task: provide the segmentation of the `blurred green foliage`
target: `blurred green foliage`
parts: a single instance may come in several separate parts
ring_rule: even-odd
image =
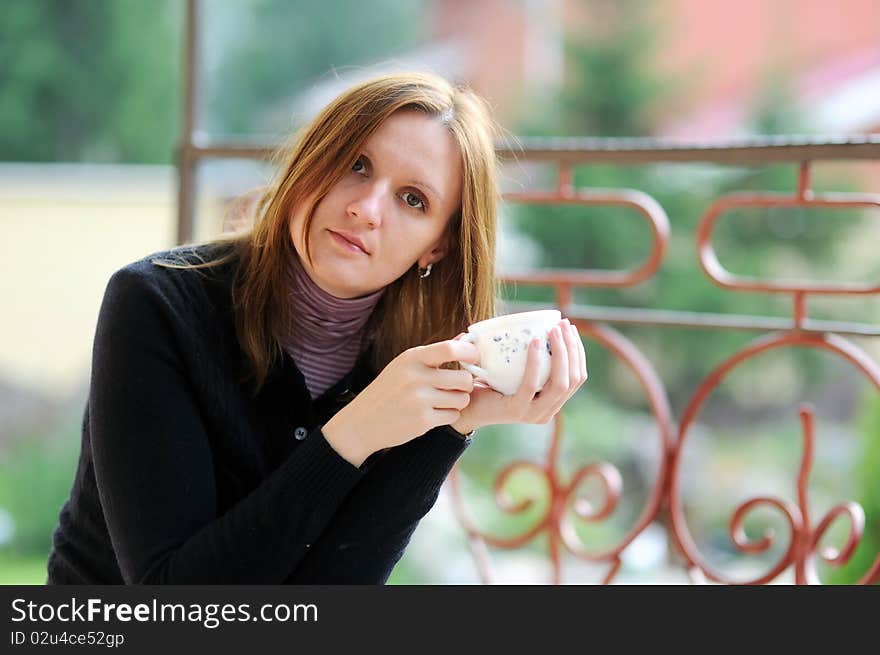
[[[671,235],[664,261],[653,278],[634,287],[622,289],[585,289],[574,292],[576,303],[713,313],[791,316],[791,297],[720,290],[700,270],[695,249],[698,220],[718,197],[736,191],[794,193],[799,165],[729,167],[671,164],[636,166],[583,165],[574,169],[574,186],[583,189],[636,189],[647,193],[660,203],[670,220]],[[651,133],[651,109],[671,102],[668,96],[682,88],[683,80],[666,81],[652,66],[662,33],[645,3],[631,2],[616,3],[590,2],[585,5],[604,7],[602,28],[567,39],[568,74],[556,100],[541,104],[559,109],[525,117],[518,133],[531,136],[641,136]],[[840,254],[836,246],[859,221],[841,221],[838,213],[816,211],[808,213],[798,210],[745,210],[726,213],[716,225],[714,242],[722,263],[734,273],[769,279],[800,276],[793,264],[801,264],[810,277],[819,278],[839,266]],[[650,230],[631,208],[544,206],[518,204],[510,207],[515,228],[540,245],[540,266],[622,270],[639,266],[650,255]],[[663,329],[661,361],[655,362],[674,406],[682,405],[707,373],[707,364],[717,363],[744,343],[744,333],[716,330],[667,330]],[[754,130],[763,134],[797,128],[790,105],[781,95],[785,84],[768,84],[769,92],[761,94],[754,112]],[[598,374],[590,381],[592,393],[607,394],[606,371],[611,361],[601,349],[592,350],[590,368]],[[553,301],[550,289],[521,286],[506,289],[506,297],[524,301]],[[535,187],[552,188],[556,180],[544,170],[536,172]],[[819,372],[802,363],[799,373],[809,380],[824,381]],[[835,179],[833,188],[844,191],[846,185]],[[818,179],[813,186],[819,191],[824,184]]]
[[[0,161],[128,162],[163,163],[171,161],[173,144],[178,135],[180,107],[180,46],[181,4],[172,0],[16,0],[4,3],[0,34],[0,83]]]
[[[44,554],[19,555],[13,554],[0,549],[0,585],[44,585],[47,576],[46,559]]]
[[[179,136],[182,96],[184,3],[177,0],[15,0],[5,3],[0,29],[0,59],[10,63],[0,68],[0,161],[29,161],[171,163]],[[388,59],[420,43],[426,32],[420,26],[424,1],[379,0],[368,4],[351,0],[312,2],[305,0],[204,0],[201,4],[198,80],[197,128],[213,133],[272,133],[284,136],[292,127],[291,114],[294,98],[332,71]]]
[[[356,0],[336,0],[332,2],[314,2],[310,0],[247,0],[243,2],[208,0],[203,3],[204,35],[209,66],[216,50],[216,70],[206,70],[203,79],[207,105],[203,124],[209,133],[235,134],[261,132],[286,133],[292,128],[291,113],[295,96],[312,88],[321,80],[331,80],[331,72],[395,58],[408,48],[418,45],[429,33],[421,25],[426,14],[425,1],[376,0],[366,3]]]
[[[9,539],[0,545],[0,557],[12,558],[40,554],[45,558],[50,549],[53,530],[57,524],[60,510],[69,495],[75,472],[81,436],[82,403],[74,403],[42,429],[32,428],[30,432],[11,435],[5,440],[0,458],[0,507],[12,522],[13,531]]]
[[[852,500],[861,505],[865,513],[866,520],[862,540],[856,549],[850,562],[841,567],[831,569],[823,579],[834,584],[853,584],[864,576],[880,555],[880,484],[878,484],[878,471],[880,471],[880,395],[875,387],[867,388],[861,400],[859,421],[860,433],[858,464],[855,471],[857,494]],[[823,540],[822,544],[839,548],[843,544],[844,539]]]

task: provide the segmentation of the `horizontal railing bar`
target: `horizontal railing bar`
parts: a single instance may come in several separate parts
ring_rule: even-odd
[[[527,137],[517,139],[518,147],[513,147],[509,144],[498,144],[496,150],[501,158],[510,159],[578,164],[612,163],[623,164],[643,164],[665,162],[711,162],[725,164],[760,164],[828,160],[880,159],[880,136],[847,135],[834,137],[764,136],[705,142],[649,138]],[[191,145],[187,148],[193,156],[203,158],[235,158],[266,159],[277,149],[277,143],[237,141],[230,139]]]
[[[233,159],[239,158],[248,159],[268,159],[277,150],[277,146],[263,145],[258,144],[248,145],[219,144],[210,146],[190,146],[190,150],[197,156],[201,158],[208,159],[226,158]]]
[[[854,135],[834,137],[766,136],[706,142],[647,138],[600,138],[580,137],[520,138],[521,148],[498,148],[500,157],[577,164],[602,163],[711,162],[726,164],[759,164],[842,159],[880,159],[880,137]]]
[[[685,311],[640,309],[572,304],[566,310],[566,317],[615,324],[637,325],[705,329],[719,329],[757,331],[793,330],[795,326],[793,318],[692,312]],[[880,336],[880,326],[863,323],[832,321],[816,319],[805,319],[801,327],[802,332],[821,333],[830,332],[838,334],[853,336],[875,337]],[[503,301],[504,313],[552,308],[552,304],[515,301]]]

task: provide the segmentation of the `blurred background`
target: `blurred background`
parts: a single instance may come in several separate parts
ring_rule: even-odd
[[[489,100],[502,127],[517,136],[657,137],[707,143],[757,135],[880,135],[880,4],[873,0],[718,0],[372,0],[202,0],[194,132],[196,140],[276,144],[351,82],[387,70],[424,68],[470,85]],[[181,0],[0,0],[0,224],[2,228],[0,352],[0,583],[43,584],[51,535],[73,479],[90,368],[91,342],[106,281],[120,266],[177,243],[177,150],[181,140],[186,3]],[[744,556],[731,545],[726,527],[737,504],[761,494],[794,500],[803,444],[796,405],[806,399],[816,407],[817,441],[809,498],[815,520],[837,503],[854,499],[866,509],[866,536],[848,567],[819,570],[825,582],[851,582],[864,573],[880,548],[880,395],[854,368],[828,354],[787,349],[767,354],[736,370],[710,398],[690,432],[680,482],[693,538],[708,562],[734,577],[765,571],[785,551],[788,532],[780,514],[755,512],[745,525],[751,536],[776,528],[779,540],[762,556]],[[729,166],[659,163],[643,166],[579,166],[574,173],[578,187],[636,188],[653,196],[667,212],[672,228],[669,251],[657,276],[632,288],[578,290],[574,300],[585,305],[790,317],[790,298],[719,290],[700,272],[694,249],[696,223],[715,198],[735,190],[795,191],[796,165]],[[604,522],[577,526],[580,541],[595,552],[619,542],[641,515],[656,479],[661,452],[657,429],[641,387],[630,371],[596,343],[586,342],[591,379],[566,407],[560,470],[564,478],[588,462],[611,462],[623,476],[623,494],[617,511]],[[736,274],[845,282],[880,280],[880,215],[865,211],[741,211],[719,224],[715,241],[721,261]],[[630,210],[541,207],[505,203],[501,215],[500,270],[533,266],[624,269],[642,261],[651,248],[647,229]],[[492,501],[492,480],[515,459],[543,462],[550,438],[549,425],[483,429],[459,465],[466,503],[481,526],[497,534],[517,535],[546,510],[541,482],[524,470],[508,482],[511,496],[537,500],[525,514],[507,516]],[[677,421],[701,380],[717,365],[758,335],[748,332],[618,326],[657,368]],[[392,576],[391,583],[469,583],[479,581],[464,533],[443,493]],[[230,202],[266,181],[272,169],[262,160],[214,158],[200,162],[195,171],[195,239],[220,233]],[[625,550],[619,582],[687,582],[661,516]],[[880,161],[816,163],[812,183],[817,190],[880,192]],[[492,552],[499,581],[544,582],[549,574],[546,538],[539,537],[521,549]],[[877,296],[810,299],[811,317],[880,324]],[[510,161],[502,172],[506,191],[548,188],[548,171]],[[566,559],[566,581],[600,581],[608,566]],[[504,291],[509,300],[552,301],[551,290],[510,285]],[[852,338],[878,362],[878,338]],[[843,524],[831,532],[830,544],[847,534]],[[601,498],[601,489],[585,487],[584,497]]]

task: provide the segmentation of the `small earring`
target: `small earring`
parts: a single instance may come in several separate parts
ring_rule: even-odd
[[[429,263],[424,270],[422,273],[422,269],[418,269],[419,274],[419,278],[423,279],[428,277],[430,275],[432,267],[432,263]]]

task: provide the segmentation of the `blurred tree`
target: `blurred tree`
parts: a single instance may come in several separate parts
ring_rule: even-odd
[[[377,59],[389,58],[419,43],[428,36],[419,19],[424,16],[424,1],[378,0],[368,3],[357,0],[337,0],[333,2],[313,2],[309,0],[253,0],[232,4],[225,0],[208,0],[204,5],[207,69],[205,88],[208,104],[203,126],[210,133],[286,132],[290,127],[290,108],[284,106],[306,87],[336,68],[372,63]]]
[[[182,14],[179,3],[166,0],[13,0],[4,3],[3,20],[0,24],[0,59],[6,63],[0,70],[0,160],[21,161],[170,162],[179,119],[179,27]]]
[[[591,18],[586,36],[570,34],[566,36],[567,61],[570,67],[559,99],[563,114],[560,127],[565,134],[610,137],[649,136],[652,127],[650,119],[651,112],[658,103],[668,98],[669,88],[653,69],[652,59],[656,51],[660,33],[648,7],[637,1],[586,0],[583,4]]]
[[[651,133],[650,112],[657,104],[667,101],[670,90],[651,67],[659,33],[643,2],[582,1],[587,27],[565,37],[566,67],[563,85],[554,101],[528,104],[542,109],[540,114],[525,115],[520,132],[526,135],[615,136],[645,136]],[[541,244],[543,266],[603,269],[625,269],[634,266],[648,254],[651,245],[644,223],[630,210],[606,207],[524,206],[515,207],[514,220],[517,229]],[[694,215],[693,201],[685,192],[676,194],[671,184],[662,198],[654,192],[665,188],[647,168],[592,165],[578,167],[574,172],[574,185],[584,188],[638,188],[655,195],[676,224],[686,215]],[[592,304],[630,304],[685,309],[697,307],[681,298],[665,299],[660,275],[634,289],[618,290],[592,289],[576,293],[577,301]],[[694,265],[690,242],[675,238],[680,228],[683,236],[691,226],[676,226],[664,269],[667,280],[680,295],[689,284],[691,294],[699,293],[712,298],[712,286],[700,279]],[[611,363],[603,351],[593,350],[590,360],[592,393],[609,393],[607,370]],[[541,289],[519,288],[515,294],[518,299],[550,299]],[[673,389],[684,385],[686,360],[668,382]],[[547,179],[539,181],[545,186],[555,183]]]
[[[631,1],[583,0],[588,26],[566,40],[566,73],[555,102],[546,100],[532,106],[541,112],[525,116],[519,133],[530,135],[611,136],[650,136],[658,106],[671,106],[683,80],[662,78],[653,66],[662,31],[648,4]],[[672,233],[664,264],[651,280],[623,290],[591,289],[575,293],[576,302],[707,312],[790,315],[790,298],[720,290],[700,271],[695,250],[696,228],[701,216],[716,197],[733,190],[795,191],[797,179],[797,165],[743,168],[667,164],[656,166],[579,166],[574,172],[574,183],[581,188],[634,188],[647,192],[662,205],[671,221]],[[611,207],[517,206],[512,211],[515,227],[541,245],[543,266],[601,269],[628,269],[646,260],[651,244],[645,224],[632,210]],[[787,254],[796,251],[797,259],[815,265],[832,262],[838,253],[832,245],[843,235],[839,221],[805,217],[788,212],[730,216],[718,223],[716,243],[723,263],[735,273],[772,278],[784,277],[781,264],[792,260]],[[709,369],[754,336],[741,332],[653,329],[650,335],[642,328],[638,342],[655,361],[674,406],[682,406]],[[754,108],[756,133],[790,132],[799,128],[790,102],[786,101],[785,86],[776,78],[769,79]],[[591,393],[609,392],[605,373],[610,363],[603,352],[595,349],[591,356]],[[550,300],[548,290],[522,287],[514,291],[519,300]],[[545,188],[556,183],[552,178],[535,180]],[[822,379],[816,376],[801,376],[806,380]]]
[[[872,386],[866,390],[862,397],[859,411],[860,417],[860,442],[855,475],[855,495],[852,499],[860,504],[864,510],[866,518],[862,540],[849,563],[840,568],[832,570],[826,581],[833,584],[853,584],[867,572],[880,555],[880,487],[877,483],[877,472],[880,468],[880,398],[876,389]],[[845,542],[845,538],[823,540],[822,544],[839,547]]]

